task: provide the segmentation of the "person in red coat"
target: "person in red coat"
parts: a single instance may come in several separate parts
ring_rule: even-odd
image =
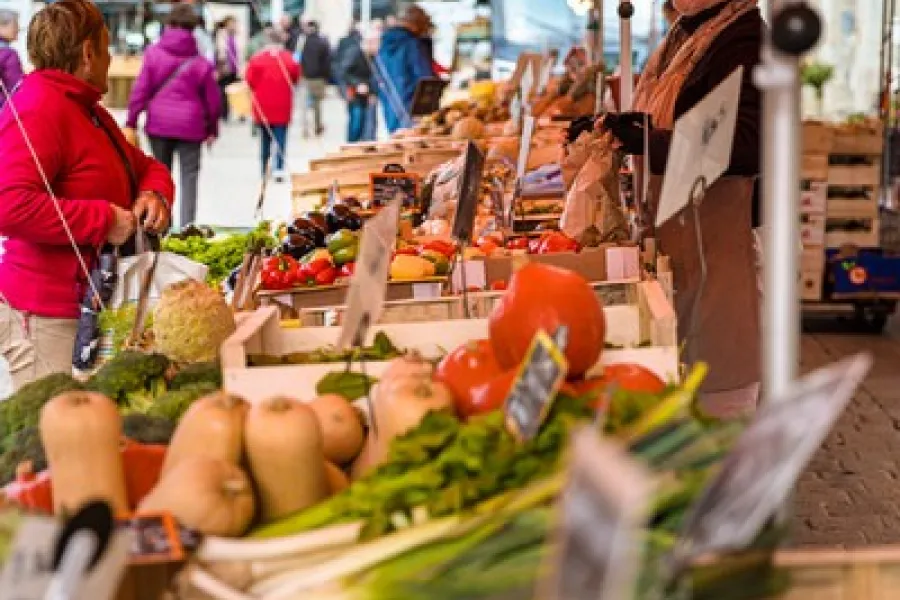
[[[262,172],[265,178],[269,172],[270,158],[274,164],[273,170],[276,181],[280,182],[284,181],[285,156],[288,127],[292,119],[294,87],[300,80],[300,67],[294,60],[292,54],[284,48],[285,40],[282,33],[272,27],[265,31],[266,46],[250,59],[246,70],[245,79],[254,98],[253,106],[254,120],[259,125],[261,136],[261,150]]]
[[[0,113],[0,236],[6,237],[0,268],[0,354],[7,361],[15,387],[54,372],[70,372],[81,302],[89,288],[87,276],[104,244],[120,246],[131,238],[139,222],[150,233],[164,233],[169,226],[174,187],[168,169],[127,142],[112,116],[100,105],[101,96],[107,92],[110,61],[109,34],[97,5],[87,0],[63,0],[49,4],[32,18],[28,33],[28,55],[36,70],[26,77]]]

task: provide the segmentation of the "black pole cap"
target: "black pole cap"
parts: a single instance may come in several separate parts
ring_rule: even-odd
[[[819,41],[822,31],[822,22],[818,13],[806,4],[802,3],[788,6],[781,10],[774,16],[772,24],[772,42],[775,48],[784,53],[797,56],[807,52]]]

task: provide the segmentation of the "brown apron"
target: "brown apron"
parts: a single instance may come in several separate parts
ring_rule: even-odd
[[[703,248],[707,269],[706,283],[701,287],[701,265],[692,209],[688,208],[655,231],[660,252],[670,256],[675,288],[675,302],[680,337],[685,344],[685,359],[692,362],[700,360],[709,364],[710,372],[703,389],[707,392],[727,391],[745,387],[760,381],[761,367],[760,314],[751,223],[752,178],[728,177],[715,182],[702,199],[699,210]],[[654,214],[662,183],[660,176],[650,176],[649,193]],[[695,318],[695,302],[699,301]]]
[[[700,228],[707,271],[706,282],[702,285],[701,263],[693,212],[690,207],[655,231],[659,250],[670,257],[673,273],[679,334],[685,344],[685,359],[690,362],[705,361],[711,369],[703,390],[708,393],[736,390],[759,382],[761,374],[760,316],[751,217],[753,178],[727,177],[717,181],[707,191],[699,206]],[[685,82],[718,35],[744,14],[756,8],[756,0],[733,0],[719,14],[689,36],[676,25],[649,61],[635,95],[635,108],[651,115],[655,126],[665,129],[672,129],[675,103]],[[654,221],[662,184],[662,176],[649,175],[645,207]],[[643,162],[636,160],[639,182],[644,175]]]

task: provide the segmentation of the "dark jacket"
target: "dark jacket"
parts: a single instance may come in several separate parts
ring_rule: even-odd
[[[134,86],[129,103],[127,122],[128,127],[136,127],[141,113],[147,112],[146,131],[148,135],[194,142],[200,142],[218,135],[218,124],[222,106],[221,94],[217,85],[214,65],[200,55],[193,32],[177,28],[166,28],[159,42],[149,47],[145,52],[141,70]],[[170,75],[188,61],[187,65],[169,81]]]
[[[726,175],[757,177],[760,171],[761,129],[761,94],[752,81],[754,68],[759,63],[764,23],[757,8],[741,17],[719,35],[685,82],[675,105],[674,116],[676,121],[698,103],[738,67],[744,66],[742,89],[731,162]],[[669,130],[656,130],[651,133],[649,149],[651,171],[655,174],[664,174],[673,132]],[[704,23],[723,9],[724,3],[691,17],[682,17],[678,24],[691,34]]]
[[[343,84],[352,90],[348,97],[368,101],[368,94],[359,94],[356,88],[361,85],[367,85],[371,93],[375,93],[378,88],[377,81],[374,75],[371,62],[360,45],[354,47],[348,48],[341,67]]]
[[[362,37],[360,33],[354,29],[349,34],[343,38],[339,40],[337,47],[332,58],[332,76],[339,85],[346,85],[345,71],[348,63],[351,59],[351,55],[355,53],[357,49],[361,47]]]
[[[318,33],[307,35],[302,51],[301,62],[303,77],[310,79],[330,79],[331,73],[331,51],[328,41]]]
[[[7,90],[10,95],[23,77],[23,72],[21,62],[17,53],[6,41],[0,39],[0,78]],[[0,87],[0,108],[2,108],[6,101],[6,96]]]
[[[393,90],[380,88],[379,93],[383,104],[386,124],[390,133],[404,125],[404,115],[398,113],[395,102],[402,102],[404,109],[409,110],[417,84],[421,79],[433,77],[434,73],[431,58],[431,48],[429,42],[418,37],[404,27],[393,27],[384,33],[378,55],[378,67],[384,71],[385,87],[392,85],[398,98],[393,98]]]

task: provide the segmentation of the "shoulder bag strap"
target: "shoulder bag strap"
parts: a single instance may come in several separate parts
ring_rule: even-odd
[[[188,58],[174,69],[153,92],[147,99],[146,104],[149,105],[158,95],[161,92],[167,87],[195,61],[199,56],[193,56],[195,57]]]

